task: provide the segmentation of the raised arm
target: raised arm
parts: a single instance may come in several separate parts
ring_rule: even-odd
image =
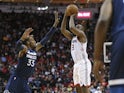
[[[99,19],[98,18],[97,24],[95,30],[95,34],[94,38],[95,42],[94,47],[94,69],[93,67],[94,71],[93,71],[97,80],[102,81],[102,74],[101,74],[98,72],[103,70],[103,63],[100,61],[102,61],[101,57],[103,53],[103,45],[106,38],[106,34],[108,30],[111,20],[112,14],[112,0],[105,0],[101,8]]]
[[[80,42],[86,42],[86,36],[83,30],[83,26],[79,24],[78,23],[78,27],[75,27],[74,20],[74,16],[76,15],[71,15],[70,17],[69,24],[70,30],[73,34],[77,36]]]
[[[71,40],[73,36],[71,32],[70,32],[66,29],[67,17],[68,17],[65,9],[65,13],[62,21],[61,27],[61,31],[64,36],[68,39]]]
[[[30,33],[34,30],[31,28],[27,28],[21,37],[17,42],[16,45],[16,50],[18,54],[19,52],[19,57],[23,56],[26,52],[27,50],[27,46],[23,44],[25,43],[23,42],[27,42],[26,41],[29,37]]]
[[[49,39],[53,36],[56,31],[56,28],[59,22],[58,13],[59,12],[55,12],[54,14],[55,16],[55,20],[53,25],[48,33],[47,33],[43,39],[41,39],[41,41],[37,43],[36,47],[36,51],[37,51],[43,47]]]

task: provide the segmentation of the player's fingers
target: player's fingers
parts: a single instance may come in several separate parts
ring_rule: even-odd
[[[93,69],[93,73],[96,74],[98,70],[98,67],[96,62],[94,60]]]
[[[34,30],[32,28],[28,28],[27,30],[26,28],[26,34],[28,35]]]
[[[100,77],[99,79],[99,73],[97,72],[95,72],[94,75],[96,81],[99,81]]]
[[[100,73],[101,75],[100,71],[99,66],[97,63],[94,63],[93,69],[93,73],[96,80],[97,81],[101,81],[101,76]]]
[[[105,72],[105,68],[103,63],[101,63],[100,68],[101,73],[103,76]]]
[[[31,29],[30,27],[28,30],[29,33],[33,31],[32,27]]]
[[[103,75],[100,71],[94,74],[94,75],[97,82],[100,81],[98,82],[102,82],[103,78]]]
[[[98,80],[99,74],[96,68],[94,68],[93,71],[94,76],[96,80]]]
[[[54,13],[55,17],[56,20],[58,17],[58,12],[56,10]]]
[[[101,71],[101,74],[102,80],[105,74],[105,70],[103,69],[99,70]]]

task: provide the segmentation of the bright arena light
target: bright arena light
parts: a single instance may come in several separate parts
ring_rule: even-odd
[[[47,10],[48,8],[48,6],[44,6],[46,7],[39,7],[36,9],[40,11],[41,10]]]
[[[82,11],[78,12],[77,18],[91,18],[91,12],[89,11]]]

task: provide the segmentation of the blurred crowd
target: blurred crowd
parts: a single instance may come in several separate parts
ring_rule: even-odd
[[[73,71],[73,61],[70,54],[70,46],[71,42],[69,41],[61,34],[60,29],[61,22],[63,15],[60,11],[59,13],[60,23],[54,36],[47,42],[46,46],[41,49],[38,53],[38,61],[35,69],[35,73],[29,78],[29,84],[32,89],[33,93],[76,93],[75,89],[73,85],[73,81],[72,77]],[[54,16],[53,12],[49,12],[37,13],[30,13],[26,12],[20,13],[15,13],[14,11],[10,13],[5,13],[1,11],[0,14],[0,40],[1,44],[0,49],[0,93],[3,91],[10,75],[11,74],[12,74],[15,69],[17,65],[17,55],[15,50],[15,46],[16,42],[21,36],[25,29],[26,28],[31,27],[35,30],[31,33],[34,35],[36,41],[40,41],[40,39],[44,37],[44,35],[48,32],[54,21]],[[88,39],[88,44],[87,51],[89,55],[89,58],[93,64],[93,43],[94,28],[96,23],[97,17],[96,15],[92,20],[85,20],[87,24],[87,28],[86,32]],[[109,66],[108,64],[104,67],[106,67],[106,72],[105,70],[106,75],[104,77],[105,79],[103,83],[96,83],[93,74],[91,74],[92,80],[92,84],[90,89],[92,93],[109,93],[108,88],[108,83],[107,83],[109,75],[108,74]]]

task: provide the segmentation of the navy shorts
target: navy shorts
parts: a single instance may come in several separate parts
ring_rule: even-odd
[[[124,93],[124,32],[121,32],[117,34],[116,35],[113,39],[112,44],[112,52],[111,56],[110,69],[110,76],[109,83],[110,89],[110,93]]]
[[[114,86],[110,87],[110,93],[124,93],[124,85],[122,86]]]
[[[5,89],[5,91],[8,91],[11,93],[31,93],[31,91],[27,83],[27,80],[21,78],[15,75],[12,75],[9,80],[7,85]],[[5,93],[6,93],[7,92],[5,92]]]
[[[111,61],[110,64],[110,80],[120,79],[124,79],[124,32],[120,32],[122,33],[119,33],[114,37],[112,47]]]

